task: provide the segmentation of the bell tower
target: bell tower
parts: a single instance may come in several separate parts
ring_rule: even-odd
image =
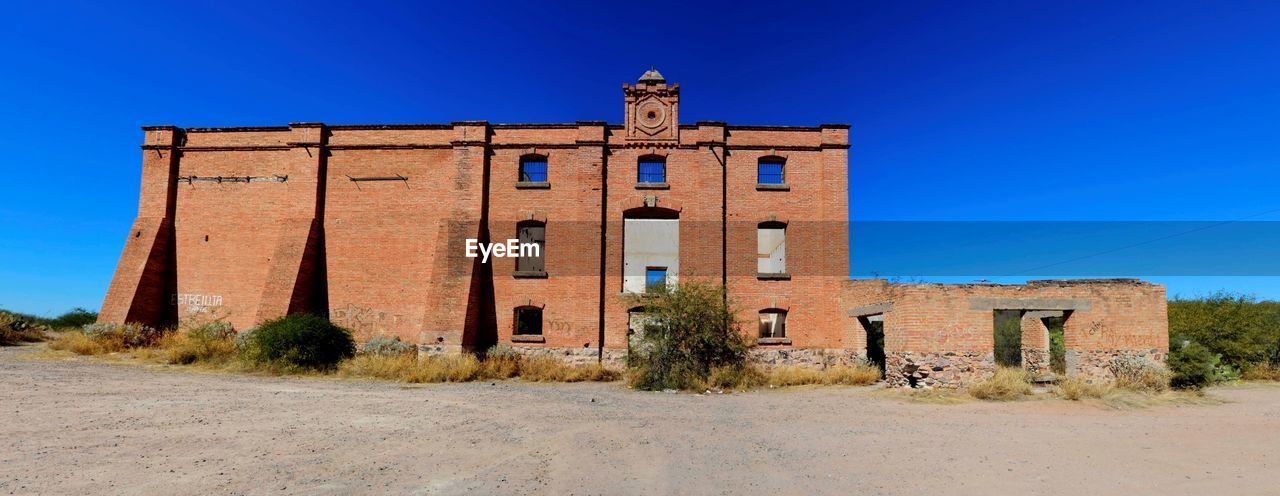
[[[664,77],[652,67],[643,74],[635,85],[623,84],[625,103],[625,139],[636,141],[677,141],[678,133],[679,84],[668,85]]]

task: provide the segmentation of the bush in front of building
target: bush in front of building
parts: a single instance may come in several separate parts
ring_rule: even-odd
[[[351,332],[320,316],[298,313],[264,322],[241,340],[242,345],[241,354],[244,359],[252,364],[295,369],[327,370],[335,368],[341,360],[355,356],[356,347]]]
[[[1112,359],[1107,368],[1115,378],[1115,388],[1141,392],[1157,393],[1168,389],[1170,382],[1170,374],[1167,368],[1159,363],[1143,357],[1135,357],[1121,356]]]
[[[705,387],[713,369],[746,367],[749,345],[722,286],[698,281],[682,281],[678,286],[655,287],[645,294],[632,297],[632,304],[644,307],[640,329],[627,356],[631,385],[637,389],[650,390],[682,389],[691,390]],[[731,375],[721,371],[720,376]]]

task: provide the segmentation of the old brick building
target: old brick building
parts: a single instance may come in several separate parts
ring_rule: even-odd
[[[333,125],[297,122],[288,126],[216,128],[145,127],[140,207],[100,315],[102,321],[170,325],[188,314],[217,314],[241,330],[290,312],[316,312],[354,330],[359,341],[379,335],[397,336],[430,351],[482,349],[502,342],[529,353],[547,353],[573,360],[618,359],[626,353],[628,331],[641,311],[621,296],[696,276],[725,284],[758,339],[757,358],[773,363],[834,363],[869,354],[864,326],[868,316],[881,315],[891,375],[914,366],[915,353],[949,352],[950,343],[921,336],[957,334],[956,350],[980,354],[990,350],[990,308],[965,317],[964,324],[926,316],[942,311],[929,296],[897,297],[884,282],[848,281],[848,124],[827,124],[811,127],[741,126],[709,121],[680,124],[680,88],[652,70],[623,88],[625,111],[622,125],[589,120],[563,124],[499,124],[477,121],[415,125]],[[1094,303],[1090,310],[1029,303],[1023,311],[1075,311],[1069,322],[1147,320],[1122,327],[1126,338],[1115,342],[1107,334],[1067,342],[1100,350],[1129,346],[1157,356],[1165,349],[1162,287],[1128,284],[1118,291],[1124,308]],[[482,260],[466,256],[468,244],[509,240],[540,246],[538,256]],[[1049,298],[1085,298],[1069,286],[963,290],[1000,296],[1030,292]],[[976,369],[957,373],[958,381],[992,367],[979,356]],[[1149,312],[1135,318],[1119,316],[1137,309]],[[1107,295],[1092,284],[1094,301]]]

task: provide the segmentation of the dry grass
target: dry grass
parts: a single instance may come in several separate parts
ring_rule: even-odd
[[[1256,381],[1280,381],[1280,366],[1269,364],[1260,364],[1247,368],[1241,375],[1241,380]]]
[[[607,382],[619,380],[621,372],[597,364],[572,366],[551,358],[529,358],[517,355],[499,355],[482,360],[471,354],[429,356],[419,360],[415,354],[386,355],[362,354],[340,363],[337,372],[340,376],[370,378],[415,383],[459,382],[519,378],[532,382],[577,382],[588,381]],[[234,338],[201,331],[196,327],[166,334],[152,346],[130,348],[113,334],[89,336],[81,332],[65,332],[49,343],[51,349],[68,351],[82,355],[102,355],[130,351],[127,359],[181,365],[197,365],[237,372],[275,374],[306,374],[314,371],[279,363],[256,364],[241,360]]]
[[[1162,368],[1150,367],[1134,373],[1117,374],[1114,385],[1116,389],[1120,389],[1140,392],[1155,393],[1166,391],[1169,389],[1170,379],[1170,374]]]
[[[35,323],[31,317],[0,310],[0,346],[8,346],[26,343],[44,341],[46,337],[45,332],[48,326]]]
[[[1031,395],[1033,390],[1030,380],[1030,374],[1024,369],[1013,367],[998,367],[992,377],[984,381],[972,384],[968,388],[969,394],[975,398],[984,400],[1007,401],[1021,399]]]
[[[744,366],[724,366],[712,368],[705,383],[697,389],[704,390],[734,390],[739,389],[743,390],[752,389],[767,384],[769,379],[766,373],[756,366],[748,364]]]
[[[867,385],[875,383],[882,378],[878,367],[868,364],[859,364],[851,366],[839,365],[820,370],[806,367],[786,366],[774,367],[767,370],[765,382],[770,385],[780,387],[804,385]]]
[[[466,382],[471,381],[508,379],[517,377],[529,382],[580,382],[585,381],[608,382],[618,380],[621,376],[620,372],[596,364],[581,366],[573,366],[551,358],[530,358],[515,356],[499,356],[481,360],[472,355],[452,355],[428,356],[421,359],[412,354],[393,355],[363,354],[340,363],[337,374],[345,377],[372,378],[410,383]]]
[[[1166,387],[1160,387],[1160,383],[1152,379],[1109,383],[1094,383],[1078,376],[1073,375],[1059,381],[1053,391],[1054,396],[1073,401],[1096,400],[1108,408],[1122,410],[1146,408],[1165,405],[1211,405],[1224,403],[1224,399],[1198,391],[1170,390]]]
[[[235,360],[237,356],[237,350],[234,340],[229,338],[218,338],[189,333],[184,331],[170,334],[161,339],[157,347],[161,355],[166,362],[172,364],[188,364],[201,363],[211,365],[225,365]]]
[[[1095,383],[1076,375],[1070,375],[1065,378],[1058,381],[1053,391],[1056,396],[1073,401],[1079,401],[1083,399],[1097,398],[1101,398],[1114,387],[1109,384]]]
[[[813,385],[840,385],[859,386],[873,384],[882,378],[878,367],[868,364],[834,366],[823,369],[795,366],[764,367],[749,364],[744,366],[725,366],[712,368],[706,381],[697,381],[695,390],[747,390],[765,386],[774,387],[783,387]]]
[[[536,382],[612,382],[620,379],[622,375],[619,371],[605,367],[599,364],[592,364],[581,366],[571,366],[551,358],[530,358],[523,361],[520,366],[518,375],[522,380]]]
[[[68,331],[58,335],[47,343],[49,348],[55,350],[66,350],[81,355],[100,355],[122,351],[126,349],[123,340],[109,339],[94,339],[78,331]]]
[[[14,329],[0,325],[0,346],[8,346],[41,341],[45,340],[45,334],[42,327],[33,327],[21,329]]]

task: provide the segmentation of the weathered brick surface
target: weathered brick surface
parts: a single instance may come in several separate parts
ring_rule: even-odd
[[[1037,284],[1026,286],[891,285],[883,281],[848,281],[848,126],[735,126],[717,122],[679,123],[679,86],[650,78],[625,88],[625,123],[507,124],[467,121],[448,124],[329,126],[317,123],[247,128],[144,127],[142,186],[138,213],[99,319],[167,325],[190,313],[218,314],[241,330],[289,312],[318,312],[355,331],[358,340],[396,335],[434,353],[506,343],[523,352],[580,361],[595,355],[617,362],[626,349],[629,302],[623,296],[623,219],[661,211],[680,220],[679,278],[724,282],[737,305],[746,332],[754,336],[761,309],[787,310],[786,339],[763,342],[752,354],[764,363],[826,366],[866,355],[866,334],[851,308],[891,302],[892,309],[883,313],[891,383],[903,383],[908,362],[929,361],[930,380],[959,382],[991,371],[985,358],[992,350],[991,310],[971,310],[971,298],[1086,298],[1093,306],[1073,311],[1067,325],[1068,361],[1094,371],[1102,353],[1140,352],[1158,358],[1167,350],[1163,287],[1139,283]],[[495,258],[486,265],[463,255],[467,238],[499,242],[516,237],[517,223],[532,220],[546,224],[545,278],[515,273],[514,258]],[[786,225],[786,277],[758,277],[755,230],[764,221]],[[516,307],[543,309],[542,339],[513,339]],[[637,161],[646,154],[666,157],[666,185],[638,185]],[[547,184],[531,185],[517,181],[521,156],[545,156],[548,166]],[[757,186],[757,163],[764,157],[784,160],[785,188]],[[1047,337],[1039,330],[1024,333],[1025,360],[1040,368]],[[949,352],[967,365],[932,370]]]
[[[1025,285],[971,284],[892,284],[880,279],[847,281],[843,295],[846,305],[852,308],[887,302],[892,304],[883,314],[888,375],[891,384],[907,384],[912,377],[923,384],[954,385],[988,376],[994,371],[994,310],[1065,311],[1064,337],[1069,372],[1106,379],[1105,365],[1111,356],[1136,355],[1162,362],[1169,349],[1165,287],[1134,280],[1093,280],[1033,281]],[[1047,367],[1048,335],[1042,324],[1023,319],[1024,360],[1030,359],[1032,369],[1042,371]],[[866,334],[854,318],[844,328],[851,335]]]

